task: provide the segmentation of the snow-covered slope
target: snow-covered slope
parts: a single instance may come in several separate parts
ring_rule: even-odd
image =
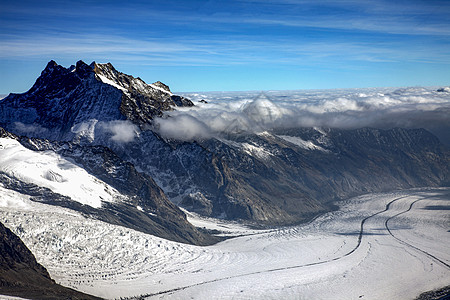
[[[109,149],[101,146],[83,146],[67,142],[52,142],[35,138],[17,137],[0,128],[0,182],[6,188],[31,196],[34,201],[70,208],[93,218],[134,229],[172,240],[196,244],[209,244],[219,240],[205,233],[199,231],[188,222],[184,213],[166,198],[163,192],[149,176],[140,173],[129,163],[122,160]]]
[[[277,137],[279,137],[287,141],[304,149],[309,150],[314,150],[325,151],[323,152],[329,151],[318,145],[313,142],[314,141],[308,140],[306,141],[300,138],[301,137],[292,136],[280,135]]]
[[[65,158],[57,154],[52,151],[38,152],[27,149],[16,140],[8,138],[0,138],[0,171],[23,182],[34,184],[38,186],[48,188],[54,192],[68,197],[82,204],[97,208],[102,207],[102,202],[124,201],[125,197],[114,188],[91,175],[84,169]]]
[[[391,193],[366,195],[341,202],[339,210],[322,216],[305,225],[262,231],[236,229],[240,236],[209,247],[192,246],[169,241],[121,227],[86,218],[75,212],[30,201],[28,196],[1,188],[0,217],[27,245],[58,282],[99,296],[111,298],[145,295],[145,299],[256,299],[412,299],[422,292],[449,285],[450,259],[448,248],[450,237],[448,230],[450,189],[420,189]],[[203,225],[209,227],[210,222],[201,221]],[[216,228],[227,225],[222,222]]]

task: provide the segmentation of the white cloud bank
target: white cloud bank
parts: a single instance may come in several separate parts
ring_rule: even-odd
[[[138,127],[129,120],[116,120],[107,122],[103,121],[99,121],[95,119],[90,120],[86,121],[76,124],[71,128],[71,132],[75,135],[75,140],[85,140],[89,142],[93,142],[97,138],[100,136],[106,136],[114,142],[119,143],[126,143],[131,142],[138,136],[140,131]]]
[[[111,140],[118,143],[127,143],[132,141],[138,136],[139,132],[139,128],[130,121],[126,120],[127,121],[115,120],[117,121],[105,122],[100,122],[99,127],[103,130],[112,134]]]
[[[440,136],[441,140],[450,140],[450,134],[444,135],[450,128],[450,92],[438,92],[434,89],[428,88],[405,88],[401,89],[387,88],[373,88],[368,89],[284,91],[271,91],[261,94],[257,92],[224,92],[197,94],[192,93],[183,95],[198,103],[195,107],[175,111],[168,113],[169,118],[156,120],[159,133],[168,138],[187,141],[206,138],[230,133],[255,132],[280,128],[305,127],[326,127],[347,129],[365,127],[390,128],[394,127],[415,128],[425,128]],[[205,98],[207,105],[198,101]]]
[[[203,139],[211,137],[212,133],[206,124],[194,117],[187,114],[182,114],[172,118],[158,118],[156,121],[156,125],[158,129],[159,133],[167,138],[178,140],[184,140],[186,141],[196,139]]]

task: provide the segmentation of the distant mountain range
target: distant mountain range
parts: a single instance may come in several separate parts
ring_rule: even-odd
[[[324,128],[289,128],[253,133],[231,133],[225,136],[186,142],[166,138],[158,134],[156,118],[165,116],[165,112],[194,105],[189,99],[173,94],[167,85],[160,82],[147,84],[140,79],[119,72],[110,64],[85,63],[81,61],[66,69],[51,60],[31,89],[24,94],[11,94],[0,101],[0,124],[4,129],[2,137],[17,140],[24,148],[41,153],[49,151],[75,163],[89,174],[116,189],[125,200],[118,202],[102,202],[101,210],[78,203],[68,196],[63,197],[50,189],[37,186],[25,187],[24,183],[7,172],[0,173],[2,182],[10,188],[36,194],[36,200],[73,208],[110,222],[127,226],[174,240],[197,244],[213,243],[218,240],[188,225],[183,213],[167,199],[185,208],[207,216],[245,221],[258,225],[282,225],[298,223],[333,208],[333,201],[365,193],[424,186],[449,185],[450,151],[438,139],[426,130],[397,128],[386,130],[367,128],[348,130]],[[257,121],[260,112],[270,112],[270,100],[265,99],[248,105],[247,109]]]

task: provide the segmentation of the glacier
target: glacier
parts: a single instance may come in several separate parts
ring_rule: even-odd
[[[141,296],[145,299],[250,299],[278,299],[282,298],[309,299],[412,299],[422,292],[447,285],[450,272],[450,256],[447,250],[450,239],[448,229],[450,188],[419,189],[359,196],[339,203],[339,210],[325,214],[305,224],[277,229],[258,230],[246,228],[236,223],[200,218],[192,213],[189,217],[192,222],[205,227],[224,230],[227,235],[235,237],[212,246],[202,247],[173,242],[122,227],[87,218],[71,210],[30,201],[29,196],[1,188],[0,214],[3,221],[23,240],[58,283],[95,295],[111,299],[121,297]]]

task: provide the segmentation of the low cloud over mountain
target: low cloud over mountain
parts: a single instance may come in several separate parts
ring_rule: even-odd
[[[239,132],[260,132],[265,130],[298,127],[325,127],[347,129],[366,127],[389,128],[399,127],[406,128],[425,128],[433,132],[445,143],[450,144],[450,106],[450,93],[438,92],[433,89],[417,88],[393,89],[381,88],[377,89],[363,89],[308,91],[273,92],[262,93],[252,92],[238,94],[234,93],[220,93],[186,94],[186,96],[197,102],[202,99],[206,99],[208,103],[196,103],[195,107],[186,108],[170,112],[171,121],[159,120],[159,132],[166,137],[184,140],[200,139],[211,136]],[[180,128],[189,128],[189,134],[180,135]]]

